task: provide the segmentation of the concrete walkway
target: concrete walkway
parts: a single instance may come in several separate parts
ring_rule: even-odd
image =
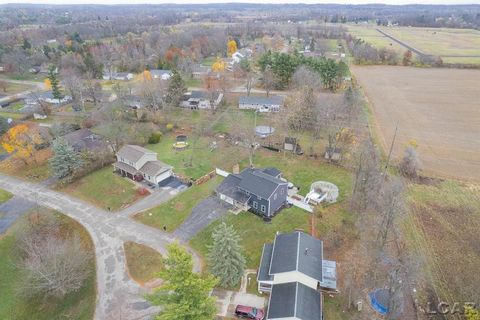
[[[89,231],[95,246],[95,251],[97,271],[97,304],[94,318],[99,320],[120,319],[141,319],[158,312],[157,308],[151,306],[142,298],[146,291],[133,281],[127,275],[125,256],[123,245],[124,241],[132,241],[149,246],[166,255],[166,246],[176,240],[173,236],[137,222],[124,215],[118,215],[107,212],[83,201],[60,192],[54,191],[41,184],[28,182],[2,174],[0,174],[0,188],[7,190],[17,197],[36,201],[40,205],[59,211],[81,223]],[[200,259],[191,249],[187,248],[193,257],[195,271],[200,271]]]

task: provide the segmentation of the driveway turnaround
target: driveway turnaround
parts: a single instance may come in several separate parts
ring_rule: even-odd
[[[225,203],[219,199],[213,196],[212,196],[201,202],[191,210],[193,211],[183,224],[172,234],[177,238],[183,241],[188,241],[214,221],[227,214],[231,206]]]
[[[171,235],[137,222],[125,215],[118,215],[103,210],[83,201],[60,192],[54,191],[41,184],[27,182],[0,173],[0,188],[7,190],[16,197],[34,201],[40,205],[54,209],[74,219],[83,225],[89,231],[95,246],[95,252],[97,272],[97,297],[95,314],[94,318],[99,320],[122,319],[141,319],[158,312],[158,308],[150,306],[142,296],[148,291],[129,278],[126,268],[126,262],[123,244],[126,241],[132,241],[149,246],[165,255],[167,245],[176,240]],[[186,247],[193,257],[195,271],[200,271],[200,261],[198,257],[190,248]]]

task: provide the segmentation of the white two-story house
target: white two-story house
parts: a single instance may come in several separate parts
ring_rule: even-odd
[[[261,263],[257,274],[258,288],[260,292],[270,292],[268,313],[266,319],[275,320],[323,320],[322,301],[322,291],[336,291],[336,262],[323,259],[323,242],[301,231],[296,231],[291,233],[277,234],[273,243],[266,243],[263,248]]]
[[[116,153],[117,161],[113,165],[116,171],[120,173],[121,175],[137,181],[145,180],[153,184],[157,185],[163,181],[173,176],[173,168],[157,159],[157,153],[139,146],[133,145],[125,145]]]

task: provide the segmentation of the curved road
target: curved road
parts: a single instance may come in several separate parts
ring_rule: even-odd
[[[16,196],[35,201],[40,205],[54,209],[74,219],[83,225],[89,231],[95,246],[95,251],[97,274],[97,304],[94,318],[99,320],[116,319],[140,319],[158,312],[158,308],[149,306],[142,297],[148,290],[142,288],[128,276],[123,245],[124,241],[132,241],[152,247],[161,253],[166,255],[166,248],[168,244],[178,240],[174,237],[157,229],[138,223],[127,215],[110,213],[83,201],[60,192],[54,191],[40,184],[28,182],[2,174],[0,174],[0,188],[10,191]],[[200,271],[200,259],[191,249],[187,247],[194,259],[194,271]]]

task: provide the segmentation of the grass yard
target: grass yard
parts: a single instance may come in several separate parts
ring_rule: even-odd
[[[8,119],[9,118],[13,119],[14,120],[20,120],[24,118],[25,116],[25,114],[20,113],[8,112],[4,111],[0,111],[0,116]]]
[[[0,204],[5,202],[12,198],[14,196],[9,192],[5,190],[1,189],[0,189]]]
[[[189,78],[184,80],[187,87],[201,87],[202,85],[202,81],[201,79],[193,78]]]
[[[284,232],[290,232],[299,229],[304,230],[308,232],[310,228],[310,221],[311,215],[304,211],[295,207],[292,207],[281,211],[277,216],[273,218],[271,223],[265,223],[260,217],[248,212],[242,212],[237,215],[229,214],[224,219],[216,221],[209,226],[189,241],[191,246],[204,257],[206,257],[208,250],[207,246],[211,244],[211,234],[217,225],[223,221],[233,226],[242,239],[241,243],[243,246],[248,268],[257,268],[259,264],[264,242],[272,242],[277,231]]]
[[[230,169],[241,157],[246,157],[247,150],[240,150],[225,143],[219,143],[222,141],[217,141],[218,145],[217,149],[213,150],[209,146],[216,138],[204,137],[200,137],[194,147],[194,137],[188,139],[189,146],[186,150],[178,151],[174,150],[173,145],[175,141],[175,134],[169,134],[162,137],[161,141],[157,144],[151,145],[145,147],[158,153],[158,159],[174,167],[175,172],[184,176],[196,179],[214,170],[217,166]]]
[[[38,182],[44,181],[50,177],[50,169],[47,161],[52,155],[52,151],[49,149],[42,149],[37,152],[35,156],[36,156],[37,163],[29,163],[28,165],[24,165],[20,160],[14,160],[10,157],[0,162],[0,172],[15,176],[29,181]]]
[[[17,294],[17,290],[21,285],[22,273],[15,267],[18,257],[18,253],[15,249],[16,235],[24,226],[27,222],[25,217],[18,221],[8,230],[6,234],[0,237],[0,291],[1,295],[0,304],[0,319],[10,319],[25,320],[29,319],[44,320],[76,319],[79,320],[92,320],[94,312],[96,296],[95,277],[95,263],[93,260],[90,267],[92,271],[90,276],[83,287],[79,291],[71,293],[60,299],[46,299],[42,296],[31,298],[29,299]],[[56,213],[55,216],[59,221],[62,234],[71,234],[76,233],[80,235],[85,247],[93,252],[93,244],[90,237],[85,229],[75,221],[63,215]]]
[[[478,271],[480,267],[480,253],[478,249],[480,222],[480,184],[465,184],[448,180],[427,185],[423,184],[410,184],[409,189],[409,213],[405,219],[404,232],[406,236],[408,248],[418,257],[422,257],[419,278],[424,280],[427,284],[422,287],[432,292],[436,292],[440,299],[460,301],[473,301],[480,296],[480,275]],[[428,292],[420,292],[420,301],[425,302],[432,299]]]
[[[142,197],[142,196],[137,193],[137,189],[134,183],[113,172],[113,168],[110,166],[96,171],[72,183],[65,187],[61,188],[61,190],[92,203],[101,208],[108,210],[115,211],[128,206],[137,200]]]
[[[124,245],[128,269],[130,275],[136,282],[145,283],[157,278],[157,274],[163,269],[163,260],[161,254],[155,250],[147,246],[132,242],[125,242]]]
[[[255,167],[265,167],[272,166],[277,168],[282,172],[282,176],[293,183],[300,188],[300,194],[305,195],[309,192],[311,183],[321,180],[332,182],[339,187],[340,195],[339,201],[345,199],[350,193],[352,189],[352,182],[351,173],[345,169],[334,165],[329,164],[321,160],[313,160],[303,156],[295,156],[291,154],[286,154],[284,158],[282,153],[276,153],[260,149],[255,153],[254,162]],[[241,162],[242,167],[248,166],[248,159]]]
[[[194,186],[178,195],[174,198],[163,204],[153,209],[146,211],[135,216],[136,219],[143,223],[159,229],[163,229],[163,225],[167,227],[167,232],[173,232],[190,214],[193,207],[213,193],[214,190],[222,180],[221,177],[217,177],[199,186]]]
[[[216,61],[216,57],[212,56],[211,57],[207,57],[200,63],[204,66],[212,66],[215,61]]]

